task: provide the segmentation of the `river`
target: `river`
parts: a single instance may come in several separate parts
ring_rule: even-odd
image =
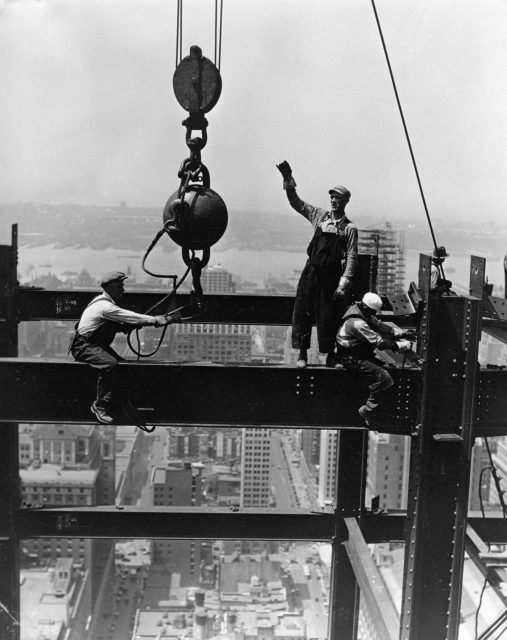
[[[112,248],[101,250],[95,250],[89,247],[71,248],[56,248],[53,244],[42,246],[19,246],[19,271],[23,283],[29,283],[33,277],[51,272],[61,279],[65,279],[65,272],[79,273],[84,267],[97,280],[105,271],[114,270],[129,271],[137,282],[144,282],[147,277],[141,268],[142,254],[133,254],[127,251]],[[293,252],[277,250],[265,250],[261,251],[232,249],[221,251],[212,248],[210,265],[220,265],[235,275],[245,280],[253,281],[262,287],[266,278],[272,275],[282,280],[293,279],[293,271],[301,269],[305,261],[305,252]],[[180,250],[165,252],[157,246],[148,258],[147,267],[155,273],[182,275],[185,269]],[[447,276],[461,292],[468,292],[470,256],[464,253],[449,257],[444,265]],[[496,259],[487,258],[486,271],[490,283],[504,287],[503,256]],[[417,275],[420,253],[409,250],[406,254],[406,287],[412,280],[417,282]],[[494,289],[494,295],[503,295],[503,290]]]

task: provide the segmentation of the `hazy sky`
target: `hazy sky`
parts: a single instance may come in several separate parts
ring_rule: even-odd
[[[313,203],[326,205],[328,187],[342,182],[353,192],[350,208],[385,215],[424,214],[373,13],[370,0],[224,0],[222,58],[223,91],[217,106],[209,113],[208,142],[202,157],[211,174],[211,184],[231,208],[287,208],[275,162],[290,160],[302,196]],[[187,115],[174,98],[171,81],[175,65],[176,0],[0,0],[0,165],[0,202],[28,201],[115,204],[124,199],[129,205],[161,206],[179,183],[176,172],[187,154],[182,121]],[[507,192],[507,3],[503,0],[377,0],[377,6],[428,203],[432,215],[503,221]],[[214,0],[184,0],[183,55],[192,44],[200,44],[205,56],[214,59]]]

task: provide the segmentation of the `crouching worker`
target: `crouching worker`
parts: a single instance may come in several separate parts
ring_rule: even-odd
[[[359,413],[369,427],[371,427],[370,419],[378,412],[384,394],[394,383],[391,376],[375,357],[375,349],[389,349],[395,351],[407,351],[411,349],[411,342],[408,338],[415,339],[415,332],[391,326],[381,322],[375,315],[382,309],[382,300],[376,293],[368,292],[363,297],[361,301],[350,306],[344,314],[337,336],[337,359],[348,370],[356,372],[364,379],[368,386],[369,396],[365,404],[359,408]]]
[[[75,360],[89,364],[98,371],[96,400],[91,404],[91,409],[98,421],[104,424],[110,424],[114,421],[110,414],[113,401],[117,400],[117,365],[123,359],[110,346],[117,333],[130,333],[134,328],[149,325],[157,327],[181,321],[181,315],[158,315],[154,316],[141,314],[122,308],[118,305],[124,292],[124,280],[128,278],[124,273],[117,271],[105,274],[100,285],[104,291],[92,300],[85,309],[78,324],[70,347],[70,351]]]

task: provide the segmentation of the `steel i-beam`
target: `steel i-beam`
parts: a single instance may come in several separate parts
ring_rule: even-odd
[[[426,358],[421,407],[421,426],[419,436],[412,441],[403,591],[400,640],[424,640],[428,638],[456,640],[458,631],[470,465],[473,417],[478,373],[477,353],[480,330],[480,299],[452,296],[436,298],[429,296],[427,313]]]

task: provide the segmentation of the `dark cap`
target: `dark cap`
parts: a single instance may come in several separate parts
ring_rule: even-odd
[[[329,192],[330,195],[334,193],[345,197],[350,200],[351,195],[350,191],[344,186],[335,186],[330,189]]]
[[[123,281],[129,277],[125,273],[118,271],[112,271],[105,274],[104,275],[101,281],[101,287],[106,286],[114,282]]]
[[[446,248],[444,246],[440,246],[433,250],[433,258],[444,258],[449,256],[450,255],[446,252]]]

